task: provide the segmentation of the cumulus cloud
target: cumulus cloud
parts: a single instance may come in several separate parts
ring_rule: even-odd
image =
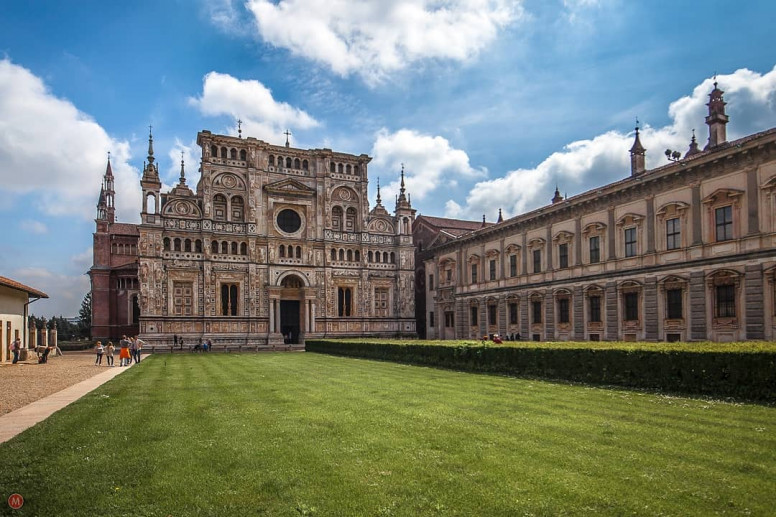
[[[243,135],[256,137],[267,141],[276,140],[280,134],[287,129],[308,129],[319,126],[319,122],[307,113],[284,102],[279,102],[274,99],[271,90],[256,80],[241,80],[229,75],[212,71],[204,77],[202,95],[198,98],[190,98],[189,102],[196,107],[205,116],[231,116],[235,122],[232,133],[237,134],[237,120],[241,119]]]
[[[627,177],[630,173],[630,156],[628,152],[633,143],[633,133],[611,131],[593,138],[573,142],[551,155],[534,168],[519,168],[508,172],[502,177],[477,183],[472,189],[463,207],[453,201],[446,206],[446,216],[476,219],[484,213],[493,221],[502,207],[505,217],[513,216],[549,203],[556,182],[562,193],[576,194]],[[728,128],[728,141],[774,126],[776,118],[776,67],[764,75],[743,68],[731,74],[717,76],[719,87],[724,90],[730,121]],[[646,162],[647,168],[655,168],[668,162],[663,151],[668,148],[685,153],[688,148],[692,130],[696,129],[696,136],[701,149],[706,145],[708,134],[704,119],[708,111],[706,104],[715,79],[709,78],[694,88],[692,94],[672,102],[668,111],[672,120],[670,124],[660,128],[646,127],[641,130],[641,142],[647,149]]]
[[[112,151],[114,174],[116,178],[116,209],[123,220],[136,220],[140,202],[139,173],[126,162],[130,156],[128,142],[112,139],[101,126],[67,100],[58,98],[49,91],[43,81],[27,69],[13,63],[8,58],[0,60],[0,185],[0,189],[13,193],[37,192],[37,208],[46,213],[56,215],[76,215],[89,219],[94,218],[101,179],[105,171],[107,152]]]
[[[437,59],[464,61],[474,57],[495,39],[498,32],[520,17],[522,11],[519,0],[409,0],[352,2],[345,0],[282,0],[278,3],[268,0],[249,0],[246,6],[255,18],[257,28],[262,38],[269,44],[287,49],[294,54],[322,64],[341,76],[359,73],[370,85],[380,81],[390,74],[424,59]]]
[[[175,142],[168,154],[171,164],[165,176],[166,182],[172,184],[164,189],[167,190],[173,187],[179,183],[181,168],[181,160],[184,160],[184,168],[186,185],[194,191],[201,175],[199,171],[200,163],[200,150],[195,141],[191,141],[188,145],[183,143],[180,139],[175,138]]]
[[[23,220],[19,223],[19,228],[26,232],[37,234],[45,234],[49,231],[47,227],[43,222],[27,219]]]
[[[373,159],[371,176],[381,172],[394,179],[388,184],[382,183],[381,192],[385,199],[391,199],[398,193],[400,184],[399,174],[403,163],[405,170],[405,183],[414,200],[423,200],[434,190],[448,186],[455,186],[459,178],[474,178],[486,176],[487,172],[484,168],[476,169],[470,165],[468,155],[462,150],[453,148],[447,139],[440,136],[425,135],[414,130],[404,129],[391,133],[386,129],[381,129],[377,134],[372,150]]]

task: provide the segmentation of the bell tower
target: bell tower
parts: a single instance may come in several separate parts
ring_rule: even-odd
[[[719,89],[716,80],[713,89],[709,96],[709,101],[707,105],[709,109],[709,115],[704,119],[709,128],[709,138],[708,143],[704,150],[713,148],[726,142],[726,125],[730,119],[725,112],[725,103],[723,97],[723,91]]]
[[[144,165],[143,175],[141,179],[141,185],[143,198],[141,216],[143,224],[161,224],[161,219],[159,216],[161,205],[160,195],[161,185],[158,172],[158,166],[154,163],[153,138],[151,131],[151,126],[149,126],[149,140],[147,161]]]

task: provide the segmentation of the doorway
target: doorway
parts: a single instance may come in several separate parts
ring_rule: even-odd
[[[280,300],[280,307],[281,332],[284,337],[284,344],[299,344],[300,322],[300,302],[297,300]]]

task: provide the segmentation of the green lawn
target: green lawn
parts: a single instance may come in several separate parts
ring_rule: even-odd
[[[776,408],[699,400],[449,371],[305,353],[187,354],[153,356],[31,430],[0,446],[0,497],[17,491],[27,498],[24,507],[12,515],[319,515],[332,516],[409,515],[773,515],[776,508]],[[12,511],[0,500],[0,513]]]

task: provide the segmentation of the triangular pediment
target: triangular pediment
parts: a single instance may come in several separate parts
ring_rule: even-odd
[[[269,193],[280,195],[287,195],[307,197],[311,197],[315,194],[315,190],[301,182],[293,179],[286,179],[265,185],[264,188]]]

